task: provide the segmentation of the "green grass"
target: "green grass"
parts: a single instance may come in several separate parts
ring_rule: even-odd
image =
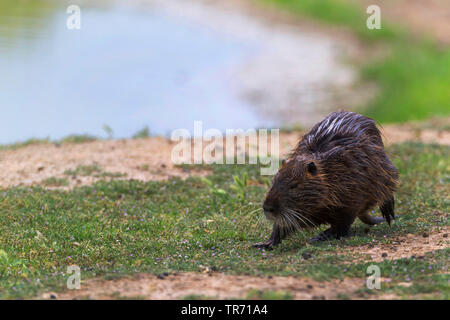
[[[363,40],[368,41],[381,39],[386,40],[390,40],[395,39],[404,33],[399,27],[387,26],[385,21],[383,21],[383,27],[378,30],[371,30],[366,27],[366,22],[368,15],[358,7],[348,1],[336,0],[261,0],[288,10],[294,13],[303,15],[325,23],[337,25],[354,31]]]
[[[23,142],[18,142],[4,145],[0,145],[0,150],[14,150],[32,145],[52,144],[56,144],[58,147],[62,144],[77,143],[82,143],[95,141],[99,139],[95,137],[87,134],[81,134],[79,135],[75,134],[71,135],[61,138],[63,139],[53,141],[48,138],[38,139],[40,138],[32,138],[27,140]]]
[[[134,134],[132,138],[135,139],[146,138],[150,137],[150,131],[148,127],[149,126],[145,126],[145,127]]]
[[[49,139],[48,138],[44,139],[40,139],[32,138],[33,139],[29,139],[23,142],[18,142],[6,145],[0,145],[0,150],[15,150],[24,147],[32,145],[36,145],[45,144],[51,143]]]
[[[253,289],[248,292],[246,298],[250,300],[292,300],[293,298],[292,294],[288,292],[284,291],[261,290],[257,290]]]
[[[41,184],[48,187],[60,187],[67,186],[69,185],[69,181],[67,179],[63,178],[50,177],[50,178],[45,179]]]
[[[379,95],[365,107],[365,114],[381,122],[404,122],[412,120],[421,120],[436,116],[448,116],[450,111],[450,50],[446,47],[440,47],[428,39],[414,38],[395,24],[395,21],[387,21],[382,17],[382,28],[378,30],[369,30],[366,26],[366,20],[368,16],[363,8],[348,1],[340,0],[261,0],[261,2],[271,4],[300,16],[311,18],[330,25],[342,27],[354,33],[367,45],[368,51],[380,46],[385,48],[386,56],[375,60],[368,60],[361,67],[361,79],[376,83],[379,89]]]
[[[93,165],[81,165],[77,167],[74,169],[69,169],[64,172],[65,175],[74,177],[79,176],[90,176],[98,178],[117,178],[126,177],[127,173],[116,173],[104,171],[100,166],[96,164],[91,164]]]
[[[428,232],[434,227],[447,226],[450,163],[449,147],[418,144],[402,144],[391,147],[389,151],[401,173],[401,185],[396,201],[397,213],[402,217],[391,227],[384,223],[373,228],[366,234],[364,225],[358,222],[353,227],[354,237],[345,240],[309,245],[305,241],[319,230],[295,234],[274,251],[264,251],[251,248],[252,243],[267,238],[272,226],[263,218],[260,208],[266,190],[264,178],[260,176],[258,166],[242,165],[209,166],[211,172],[207,179],[192,177],[185,180],[173,179],[161,182],[117,181],[101,181],[92,186],[78,187],[70,191],[46,190],[40,187],[18,187],[0,190],[0,298],[30,297],[43,290],[63,290],[67,279],[67,266],[74,264],[81,267],[82,279],[100,276],[114,278],[138,272],[161,273],[175,271],[200,271],[207,267],[231,274],[274,275],[295,275],[325,281],[333,278],[354,277],[365,279],[369,262],[348,264],[351,254],[337,254],[336,249],[343,250],[350,247],[368,244],[390,243],[391,238],[406,234]],[[422,259],[408,258],[380,263],[382,275],[391,277],[391,282],[383,286],[382,292],[394,292],[406,296],[419,293],[427,293],[439,298],[448,297],[448,285],[441,271],[449,266],[447,249],[428,254]],[[408,278],[415,284],[404,289],[396,285]],[[304,252],[311,254],[311,258],[304,260]],[[362,290],[361,295],[371,294]]]
[[[63,138],[59,141],[57,142],[62,144],[65,143],[81,143],[94,141],[98,140],[98,138],[94,136],[86,134],[74,134]]]

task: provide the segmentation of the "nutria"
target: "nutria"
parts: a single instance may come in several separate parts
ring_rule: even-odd
[[[380,132],[377,127],[374,120],[353,112],[338,111],[332,113],[312,128],[299,142],[287,159],[282,161],[281,167],[274,177],[263,204],[265,216],[274,223],[273,230],[269,240],[253,245],[257,247],[272,248],[293,231],[316,227],[322,224],[327,224],[331,227],[310,240],[315,241],[345,237],[349,235],[350,227],[356,217],[370,226],[386,220],[389,224],[394,218],[394,193],[398,180],[398,171],[386,155]],[[367,212],[375,206],[379,206],[383,217],[373,217]]]

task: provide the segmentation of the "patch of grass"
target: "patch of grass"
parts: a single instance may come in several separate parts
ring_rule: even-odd
[[[384,47],[387,55],[374,61],[367,61],[361,68],[362,79],[376,83],[380,90],[378,96],[366,106],[365,114],[381,122],[403,122],[413,120],[420,120],[435,116],[446,116],[450,114],[450,55],[450,49],[440,47],[426,39],[415,38],[397,26],[387,23],[383,18],[381,30],[371,30],[366,27],[366,21],[368,17],[363,7],[347,1],[341,0],[260,0],[265,3],[269,3],[297,15],[309,17],[328,24],[345,28],[354,33],[371,48],[378,46]]]
[[[450,147],[409,143],[392,146],[388,151],[401,172],[401,183],[396,200],[396,211],[401,217],[392,227],[382,224],[372,228],[368,236],[363,230],[364,226],[358,222],[352,229],[356,236],[343,241],[333,241],[311,245],[306,242],[318,229],[295,234],[274,251],[257,250],[251,247],[253,243],[267,238],[272,227],[262,214],[261,203],[266,191],[265,178],[260,176],[260,167],[255,165],[209,165],[211,172],[206,181],[199,177],[144,182],[131,180],[102,181],[90,186],[77,187],[70,191],[48,190],[41,187],[17,187],[0,190],[0,249],[7,253],[0,265],[0,298],[16,298],[32,296],[43,290],[56,291],[64,289],[67,281],[67,266],[80,265],[82,280],[94,277],[119,277],[140,272],[160,273],[174,271],[201,271],[206,267],[231,274],[274,275],[294,275],[324,281],[335,278],[359,277],[363,288],[367,268],[372,261],[348,264],[354,257],[352,253],[340,254],[347,247],[371,243],[378,245],[406,233],[422,233],[438,226],[448,226],[448,205],[450,156]],[[426,278],[440,274],[449,266],[447,249],[428,254],[422,259],[409,258],[379,263],[383,277],[390,277],[391,281],[380,292],[393,291],[408,295],[421,290],[441,298],[446,295],[438,292],[444,284],[440,277],[430,284]],[[418,285],[407,288],[397,288],[398,283],[406,281],[406,276]],[[243,183],[236,191],[234,175],[241,180],[260,181],[261,184]],[[78,171],[95,175],[100,169],[95,167]]]
[[[143,296],[137,295],[139,296],[122,296],[121,293],[116,291],[117,292],[114,292],[110,295],[112,299],[121,300],[145,300],[145,297]]]
[[[251,300],[292,300],[293,298],[292,294],[288,292],[284,291],[261,290],[251,289],[247,294],[246,299]]]
[[[60,187],[67,186],[69,185],[69,181],[67,179],[63,178],[62,178],[51,177],[44,180],[43,180],[41,184],[48,187]]]
[[[358,7],[348,1],[340,0],[304,0],[300,1],[296,0],[262,0],[294,13],[303,15],[325,23],[336,25],[346,28],[354,32],[362,39],[368,41],[382,39],[387,39],[389,40],[396,39],[403,34],[401,28],[386,25],[385,20],[381,29],[370,30],[366,26],[366,22],[368,15]]]
[[[306,129],[299,124],[294,124],[286,126],[285,126],[280,129],[280,133],[294,133],[298,132],[298,133],[307,131],[306,130]]]
[[[395,43],[391,55],[383,61],[368,62],[362,69],[362,78],[377,83],[380,89],[380,93],[367,107],[366,115],[383,122],[400,122],[425,119],[438,116],[447,116],[450,112],[450,65],[450,50],[438,50],[433,44],[413,43]]]
[[[59,143],[63,144],[66,143],[82,143],[94,141],[98,140],[98,138],[94,136],[86,134],[75,134],[62,138],[60,141],[59,139]]]
[[[213,300],[217,299],[216,297],[212,297],[199,294],[191,294],[184,297],[183,296],[183,300]]]
[[[94,174],[98,174],[102,172],[102,170],[100,166],[96,164],[91,164],[93,165],[81,165],[74,169],[73,170],[69,169],[64,172],[65,175],[74,176],[93,176]]]
[[[134,134],[132,138],[135,139],[146,138],[150,137],[150,131],[147,125],[146,127],[145,127],[137,132],[138,133]]]
[[[65,175],[72,176],[90,176],[98,178],[118,178],[125,177],[128,175],[125,173],[116,173],[104,171],[103,170],[100,166],[96,164],[91,164],[93,165],[81,165],[79,166],[75,169],[69,169],[64,172]]]
[[[19,142],[11,144],[5,145],[0,145],[0,150],[14,150],[31,145],[47,144],[52,142],[47,138],[43,139],[39,139],[33,138],[31,139],[29,139],[23,142]]]
[[[95,174],[92,176],[99,178],[119,178],[126,177],[127,175],[126,173],[114,172],[105,172],[103,171],[97,174]]]

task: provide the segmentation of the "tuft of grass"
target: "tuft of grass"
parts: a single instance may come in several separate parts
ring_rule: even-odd
[[[12,144],[4,145],[0,145],[0,150],[15,150],[24,147],[32,145],[36,145],[52,143],[51,142],[48,138],[42,139],[32,138],[22,142],[17,142]]]
[[[265,290],[261,290],[251,289],[247,294],[246,299],[251,300],[292,300],[293,298],[292,294],[288,292],[280,290],[279,291]]]
[[[91,164],[93,165],[81,165],[79,166],[75,169],[69,169],[64,172],[65,175],[72,176],[90,176],[98,178],[118,178],[125,177],[128,175],[125,173],[116,173],[103,171],[103,170],[100,166],[96,164]]]
[[[230,274],[273,275],[292,275],[324,281],[349,277],[361,279],[361,295],[369,294],[363,290],[368,266],[375,263],[369,259],[350,264],[357,253],[339,254],[343,249],[368,244],[390,244],[392,239],[410,233],[419,235],[450,224],[447,217],[450,174],[450,147],[415,143],[393,145],[387,150],[401,172],[401,184],[396,196],[396,212],[400,217],[392,227],[383,223],[371,229],[369,234],[363,231],[366,227],[359,222],[352,226],[354,237],[311,245],[306,241],[320,230],[308,230],[294,234],[273,251],[265,251],[252,248],[252,244],[267,238],[271,231],[271,225],[264,217],[260,206],[267,190],[258,165],[211,165],[207,183],[198,176],[185,179],[173,178],[166,181],[149,181],[121,180],[101,181],[91,186],[76,187],[72,190],[47,190],[39,186],[6,188],[0,189],[0,248],[7,254],[0,264],[0,299],[31,297],[42,291],[58,291],[66,288],[68,265],[79,265],[83,280],[95,277],[115,278],[142,272],[158,273],[175,271],[202,271],[205,267]],[[428,253],[420,259],[414,257],[378,262],[383,276],[392,279],[373,294],[392,292],[406,297],[413,296],[419,292],[439,298],[449,297],[442,275],[450,266],[448,260],[449,248]],[[246,183],[243,198],[239,200],[240,191],[232,187],[235,183],[233,176],[240,177],[240,181],[260,181],[260,185]],[[409,287],[399,286],[407,279],[414,284]],[[93,175],[97,170],[88,170]],[[225,194],[213,190],[223,190]]]
[[[149,126],[145,126],[144,128],[140,130],[135,134],[134,134],[132,138],[135,139],[147,138],[150,137],[150,131],[148,127]]]
[[[206,296],[201,294],[191,294],[184,297],[183,296],[183,300],[214,300],[218,298]]]
[[[63,178],[50,177],[42,181],[42,185],[49,187],[60,187],[67,186],[69,185],[69,181],[67,179]]]
[[[59,143],[63,144],[66,143],[81,143],[94,141],[98,140],[98,138],[91,135],[85,134],[74,134],[65,137],[60,140]]]
[[[93,176],[94,174],[98,174],[102,172],[102,170],[100,166],[96,164],[91,164],[93,165],[81,165],[79,166],[75,169],[69,169],[64,172],[65,175],[74,176]]]

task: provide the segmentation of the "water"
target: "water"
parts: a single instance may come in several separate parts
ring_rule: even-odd
[[[112,6],[82,9],[82,29],[78,31],[66,29],[66,5],[51,3],[45,9],[29,10],[19,10],[21,16],[16,16],[17,12],[2,12],[0,26],[0,108],[1,114],[0,143],[8,143],[25,140],[32,137],[57,139],[73,133],[87,133],[100,136],[106,136],[102,128],[105,123],[113,129],[115,137],[129,137],[144,126],[148,126],[153,134],[167,134],[175,128],[193,129],[193,120],[202,120],[205,128],[251,128],[269,123],[268,119],[261,119],[248,103],[233,93],[232,84],[233,80],[225,71],[257,50],[258,46],[171,16],[150,7],[146,10],[123,6]]]
[[[147,125],[152,134],[168,135],[173,129],[184,128],[193,131],[194,120],[202,120],[204,129],[250,128],[279,126],[296,123],[306,127],[316,122],[332,109],[352,106],[348,102],[354,94],[352,87],[355,72],[338,62],[337,55],[347,49],[345,42],[281,23],[274,23],[238,10],[226,10],[195,0],[143,0],[82,2],[81,30],[68,30],[66,26],[68,2],[47,0],[0,0],[0,145],[33,138],[46,138],[57,139],[72,134],[88,134],[105,137],[104,125],[111,127],[116,138],[129,137]],[[70,4],[80,1],[71,0]]]

